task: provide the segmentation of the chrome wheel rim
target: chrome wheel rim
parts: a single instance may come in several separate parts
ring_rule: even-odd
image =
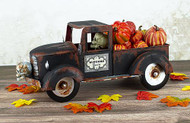
[[[148,65],[145,71],[145,78],[148,84],[152,85],[150,86],[155,86],[161,84],[164,80],[166,76],[166,74],[163,68],[157,64],[153,63],[152,63]]]

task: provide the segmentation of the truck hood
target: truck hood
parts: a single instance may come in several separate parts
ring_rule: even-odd
[[[38,47],[32,50],[31,49],[30,56],[34,55],[35,56],[43,56],[47,55],[62,54],[69,53],[74,52],[72,53],[77,52],[77,48],[72,42],[68,41],[66,42],[56,43],[44,45]]]

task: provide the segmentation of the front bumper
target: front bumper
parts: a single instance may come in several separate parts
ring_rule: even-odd
[[[41,84],[40,81],[32,78],[27,77],[25,78],[28,83],[28,84],[36,86],[40,88],[41,88]]]

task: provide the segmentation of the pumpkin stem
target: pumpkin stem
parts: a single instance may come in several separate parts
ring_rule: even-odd
[[[142,29],[141,30],[142,26],[142,25],[140,25],[138,29],[140,32]]]
[[[116,32],[118,30],[117,27],[114,27],[113,31]]]
[[[122,21],[123,22],[125,22],[124,18]]]
[[[156,31],[159,31],[159,27],[155,25],[154,25],[156,29]]]

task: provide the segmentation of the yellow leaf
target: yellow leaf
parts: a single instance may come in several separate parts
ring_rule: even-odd
[[[189,90],[190,92],[190,86],[185,86],[181,89],[184,91],[188,91]]]
[[[181,76],[188,76],[186,74],[182,73],[178,73],[172,72],[174,73],[170,73],[170,75]]]
[[[111,99],[109,95],[101,95],[101,97],[100,95],[98,99],[97,97],[97,100],[100,100],[104,103],[109,102]]]
[[[119,101],[119,98],[122,97],[120,94],[113,94],[111,97],[111,99],[115,101]]]
[[[26,104],[26,105],[30,105],[33,101],[36,101],[36,99],[31,99],[28,101],[24,99],[20,99],[16,101],[15,101],[12,103],[11,104],[16,106],[14,107],[20,107]]]

